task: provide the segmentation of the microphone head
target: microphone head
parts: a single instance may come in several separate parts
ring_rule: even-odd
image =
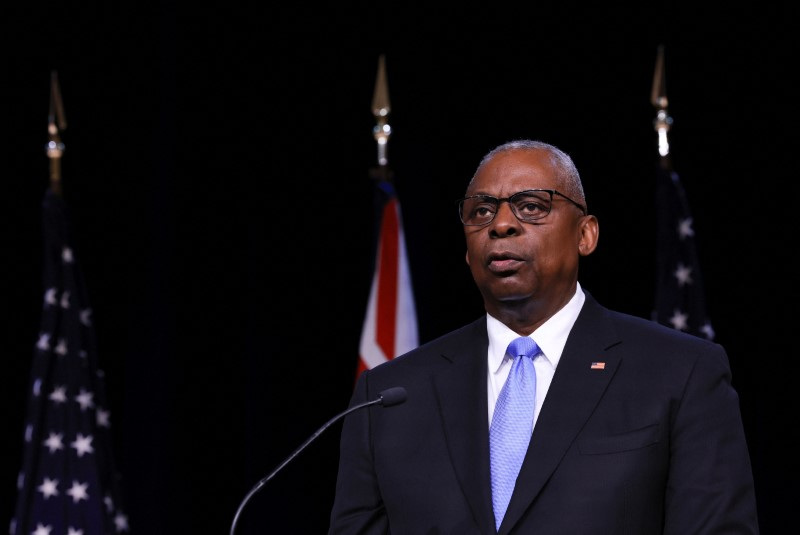
[[[379,397],[383,406],[391,406],[402,403],[406,400],[407,396],[406,388],[400,387],[392,387],[379,393]]]

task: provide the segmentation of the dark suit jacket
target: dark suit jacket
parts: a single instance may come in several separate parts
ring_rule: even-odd
[[[587,299],[570,334],[542,408],[505,517],[498,533],[547,535],[758,534],[752,473],[737,394],[732,387],[728,357],[721,346],[643,319],[611,311],[599,305],[587,292]],[[405,403],[390,407],[374,406],[348,414],[342,430],[339,472],[329,534],[462,535],[495,533],[490,486],[487,390],[487,333],[485,317],[360,375],[351,404],[374,400],[383,389],[402,385],[409,393]],[[592,362],[605,362],[605,369],[592,369]]]

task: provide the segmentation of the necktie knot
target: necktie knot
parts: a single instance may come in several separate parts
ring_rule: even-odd
[[[529,337],[525,336],[514,339],[509,345],[507,351],[508,354],[516,358],[518,356],[524,356],[532,358],[538,353],[539,348],[535,341]]]

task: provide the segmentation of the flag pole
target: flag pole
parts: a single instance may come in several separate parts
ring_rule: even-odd
[[[377,144],[377,159],[378,167],[371,169],[372,178],[383,181],[391,182],[391,172],[388,166],[387,145],[392,132],[388,119],[391,109],[385,65],[385,54],[380,54],[378,62],[378,67],[372,103],[372,111],[377,123],[373,129],[373,134]]]
[[[23,446],[22,466],[17,482],[17,501],[9,532],[13,535],[83,533],[130,533],[128,518],[123,507],[120,475],[114,463],[111,418],[105,387],[105,375],[99,365],[97,345],[87,287],[75,252],[68,208],[61,194],[60,159],[65,149],[59,134],[66,126],[56,72],[52,70],[47,152],[50,162],[50,185],[42,198],[43,259],[42,280],[43,295],[38,337],[33,352]],[[68,449],[75,449],[76,453],[67,454]]]
[[[49,179],[50,188],[56,195],[60,196],[62,191],[61,184],[61,158],[65,149],[65,145],[61,140],[60,131],[65,129],[67,125],[63,108],[57,73],[54,69],[51,73],[51,83],[50,102],[48,120],[48,142],[46,146],[46,153],[50,161],[50,172]]]
[[[713,341],[715,334],[705,308],[705,298],[698,256],[695,245],[693,222],[687,198],[679,177],[672,165],[668,135],[673,120],[667,112],[668,102],[666,94],[664,50],[663,43],[658,48],[651,95],[651,103],[657,110],[653,125],[658,135],[658,149],[660,157],[656,181],[656,215],[657,237],[656,268],[656,290],[653,319],[660,323]]]
[[[392,131],[388,121],[390,106],[384,54],[379,59],[372,108],[376,121],[373,132],[377,145],[377,166],[370,168],[370,176],[374,181],[374,191],[376,230],[374,245],[375,256],[372,279],[359,346],[359,360],[356,376],[356,380],[363,371],[383,363],[418,346],[419,340],[416,313],[399,200],[394,187],[392,173],[388,166],[387,145]]]
[[[656,117],[654,121],[654,128],[658,135],[658,150],[661,158],[660,162],[663,168],[667,170],[671,170],[671,163],[669,153],[669,149],[668,133],[672,124],[672,119],[667,112],[668,102],[666,91],[664,57],[664,44],[658,46],[651,93],[651,103],[656,109]]]

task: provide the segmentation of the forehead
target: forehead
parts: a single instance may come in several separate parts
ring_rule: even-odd
[[[488,194],[500,197],[509,195],[527,189],[556,189],[561,186],[558,181],[548,153],[540,150],[512,150],[497,154],[479,170],[468,189],[468,194]]]

